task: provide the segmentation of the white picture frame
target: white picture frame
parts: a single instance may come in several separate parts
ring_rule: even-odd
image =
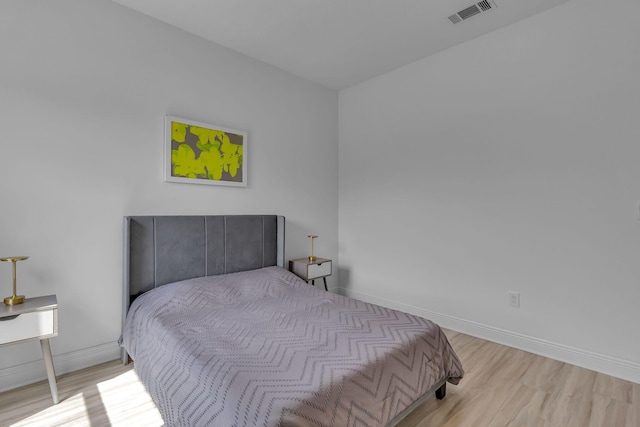
[[[164,178],[165,182],[243,187],[247,187],[247,149],[248,137],[246,132],[173,116],[167,115],[165,119],[164,170]]]

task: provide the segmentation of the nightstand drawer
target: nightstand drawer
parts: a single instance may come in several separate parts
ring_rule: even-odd
[[[19,341],[46,336],[52,336],[56,334],[55,323],[55,310],[46,310],[33,312],[23,313],[14,318],[8,317],[2,317],[0,320],[0,344],[5,344],[11,342]]]
[[[308,274],[307,279],[310,280],[321,277],[328,276],[332,274],[332,265],[331,261],[327,261],[320,264],[308,264]]]

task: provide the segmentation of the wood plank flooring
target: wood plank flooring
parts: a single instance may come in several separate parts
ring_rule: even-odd
[[[640,385],[543,357],[447,330],[448,338],[461,359],[466,374],[459,386],[448,386],[446,398],[441,401],[429,400],[404,419],[401,426],[476,427],[490,426],[495,427],[517,426],[522,427],[640,427]]]
[[[465,370],[465,377],[458,386],[447,385],[447,398],[441,401],[433,399],[424,403],[400,423],[399,427],[504,427],[509,426],[534,427],[636,427],[640,426],[640,385],[451,331],[446,330],[447,335],[463,363]],[[48,383],[45,381],[0,394],[0,426],[93,426],[140,426],[157,427],[163,425],[160,415],[130,366],[122,366],[119,361],[114,361],[58,377],[58,388],[61,402],[57,405],[52,404]]]

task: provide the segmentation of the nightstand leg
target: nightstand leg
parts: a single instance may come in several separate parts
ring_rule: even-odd
[[[323,277],[324,287],[325,287],[325,291],[328,291],[326,279],[326,277]]]
[[[40,340],[44,361],[49,383],[52,396],[54,404],[58,404],[59,400],[58,397],[58,393],[56,379],[50,346],[48,338]]]

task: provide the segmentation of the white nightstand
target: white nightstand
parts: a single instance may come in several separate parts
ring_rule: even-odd
[[[58,403],[58,394],[55,374],[49,339],[58,335],[58,310],[57,299],[55,295],[27,298],[23,304],[8,306],[0,303],[0,346],[35,340],[40,340],[46,370],[54,404]]]
[[[315,279],[323,278],[325,290],[328,291],[326,277],[332,275],[332,260],[317,257],[314,261],[311,261],[307,258],[294,259],[289,261],[289,270],[306,281],[311,281],[315,287]]]

